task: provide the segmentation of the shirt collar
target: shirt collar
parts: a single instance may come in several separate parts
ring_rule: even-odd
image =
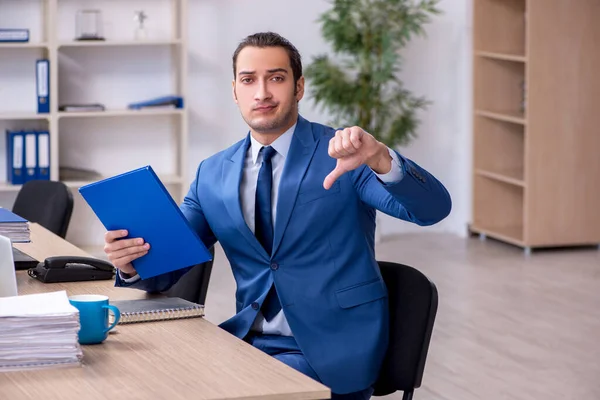
[[[293,133],[296,127],[297,123],[295,124],[274,141],[271,145],[276,151],[279,154],[285,159],[287,157],[293,136]],[[251,144],[252,160],[255,165],[257,162],[258,156],[261,149],[264,146],[259,142],[251,135],[250,136]]]

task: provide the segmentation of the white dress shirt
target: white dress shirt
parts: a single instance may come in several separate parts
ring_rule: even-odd
[[[255,228],[255,200],[258,176],[262,163],[262,155],[260,151],[263,145],[250,135],[251,142],[245,157],[243,174],[240,189],[240,199],[243,216],[247,225],[254,234]],[[274,141],[271,145],[277,152],[271,157],[272,169],[272,211],[273,227],[275,227],[279,184],[296,125],[294,125]],[[282,309],[274,318],[267,322],[259,311],[251,330],[275,335],[293,336]],[[386,174],[375,174],[379,179],[386,184],[400,181],[403,177],[403,171],[397,153],[387,148],[393,160],[391,170]],[[131,283],[139,280],[139,275],[126,279],[121,275],[124,282]]]
[[[253,233],[255,232],[255,199],[257,186],[258,176],[263,161],[262,154],[260,151],[263,146],[251,134],[250,138],[251,144],[246,154],[242,179],[240,189],[240,199],[242,211],[245,221],[248,226]],[[288,153],[296,124],[295,124],[270,145],[277,152],[271,157],[272,171],[272,193],[271,198],[273,227],[275,227],[276,221],[276,214],[278,195],[278,189],[283,169]],[[282,310],[267,323],[259,309],[257,317],[251,330],[265,333],[292,336],[290,328],[284,315]]]

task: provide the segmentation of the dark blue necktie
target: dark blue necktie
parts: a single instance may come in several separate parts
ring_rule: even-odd
[[[270,145],[261,149],[263,160],[261,168],[259,172],[257,183],[255,206],[255,235],[266,251],[270,256],[272,252],[273,238],[274,233],[272,218],[272,206],[271,202],[272,190],[272,169],[271,158],[277,152]],[[282,309],[274,285],[272,285],[263,303],[261,310],[266,320],[269,321]]]

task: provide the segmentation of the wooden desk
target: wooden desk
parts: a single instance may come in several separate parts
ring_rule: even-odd
[[[42,261],[51,256],[71,256],[92,257],[91,255],[51,232],[40,225],[36,223],[30,223],[30,236],[31,242],[27,243],[14,243],[13,246],[38,261]]]
[[[83,367],[77,367],[0,373],[0,398],[13,400],[28,399],[128,399],[320,399],[331,398],[329,389],[222,330],[203,318],[119,325],[103,344],[83,346]],[[106,294],[113,300],[146,297],[145,292],[133,289],[115,288],[113,281],[106,281],[54,284],[44,284],[28,276],[25,271],[18,271],[17,276],[19,294],[25,294],[64,290],[70,295],[81,294]]]

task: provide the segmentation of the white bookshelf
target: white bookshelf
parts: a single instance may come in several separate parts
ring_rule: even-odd
[[[100,118],[121,117],[139,117],[158,116],[171,115],[180,117],[185,115],[185,109],[156,108],[157,109],[152,109],[132,110],[128,109],[116,110],[112,110],[108,109],[104,111],[74,112],[58,112],[58,118],[75,118],[96,117]]]
[[[49,120],[52,116],[49,114],[40,114],[25,112],[0,112],[0,120],[9,120],[13,121],[26,120]]]
[[[78,127],[83,123],[90,126],[134,119],[138,122],[145,118],[166,121],[172,128],[170,136],[165,135],[165,140],[170,142],[171,146],[164,146],[175,154],[168,154],[174,163],[174,173],[157,172],[162,181],[170,190],[175,200],[180,202],[187,191],[188,180],[186,176],[188,139],[187,80],[187,0],[163,0],[170,12],[151,14],[152,19],[170,18],[165,25],[169,26],[170,32],[162,37],[139,40],[131,38],[106,36],[106,40],[97,42],[68,40],[73,27],[65,28],[65,21],[74,24],[75,15],[69,15],[75,8],[91,8],[83,2],[78,3],[71,0],[39,0],[41,27],[30,28],[31,36],[29,43],[0,43],[0,61],[4,52],[19,53],[34,52],[31,58],[47,58],[50,63],[50,113],[46,114],[24,111],[9,111],[10,104],[0,104],[0,122],[12,129],[26,129],[31,126],[41,129],[46,129],[50,132],[51,160],[50,180],[59,180],[61,152],[68,151],[61,147],[61,133],[65,128],[65,124],[76,122]],[[67,83],[61,81],[60,70],[61,57],[84,51],[83,60],[89,52],[104,51],[100,57],[112,57],[110,52],[125,48],[114,58],[123,63],[140,61],[136,59],[121,59],[123,52],[138,49],[152,49],[143,54],[153,54],[155,48],[167,51],[171,58],[171,75],[169,79],[172,89],[169,93],[160,94],[155,97],[170,94],[182,96],[184,100],[184,109],[163,108],[135,110],[107,107],[106,111],[94,112],[59,112],[61,97],[60,89]],[[0,192],[17,192],[21,186],[7,183],[5,174],[0,177]],[[136,9],[155,6],[154,1],[136,1],[132,2]],[[74,189],[91,182],[63,180],[68,186]],[[97,1],[92,8],[114,7],[116,3]],[[125,17],[120,15],[118,20],[110,23],[125,23]],[[10,2],[2,5],[3,11],[15,3]],[[6,155],[2,153],[0,162],[5,162]],[[30,94],[35,106],[35,92]],[[35,74],[31,73],[31,79],[35,82]],[[146,85],[150,86],[154,83],[150,79]],[[118,3],[121,7],[127,0]],[[140,101],[148,98],[141,95]],[[124,79],[116,75],[114,79]],[[79,167],[70,163],[69,167]],[[132,21],[133,13],[128,18]]]
[[[182,176],[176,175],[163,175],[159,174],[158,176],[161,181],[166,185],[179,185],[183,184]],[[78,188],[91,183],[95,181],[79,180],[66,180],[62,181],[70,188]],[[5,192],[18,192],[22,185],[15,185],[9,184],[5,182],[0,182],[0,191]],[[108,177],[102,177],[98,179],[103,179]]]
[[[73,42],[63,42],[59,43],[58,48],[74,47],[105,47],[128,46],[154,46],[179,45],[182,43],[181,40],[116,40],[110,41],[87,42],[83,41],[84,42],[71,41]]]
[[[7,48],[9,49],[14,48],[19,48],[40,49],[47,49],[49,44],[41,42],[39,43],[34,42],[16,43],[6,43],[2,42],[4,43],[0,43],[0,49]]]

